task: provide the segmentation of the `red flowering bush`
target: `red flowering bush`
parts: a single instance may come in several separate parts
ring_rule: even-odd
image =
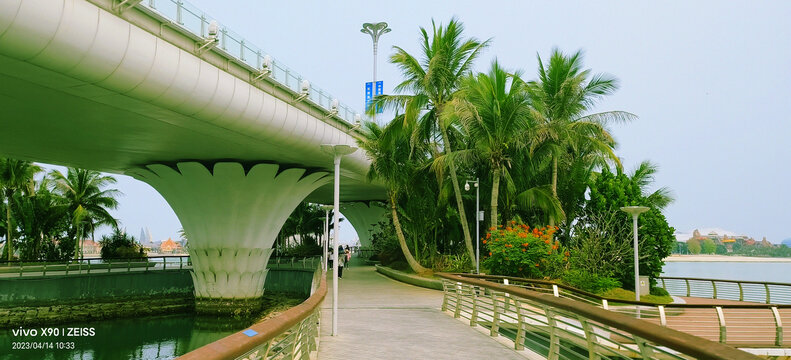
[[[562,248],[559,242],[553,239],[553,235],[558,228],[552,227],[531,228],[525,224],[518,223],[511,221],[507,227],[490,228],[483,240],[486,249],[483,260],[483,265],[493,273],[491,274],[532,278],[552,278],[557,276],[559,271],[568,263],[569,252]]]

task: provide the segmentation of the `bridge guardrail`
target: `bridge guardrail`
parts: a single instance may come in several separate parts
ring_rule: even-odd
[[[642,358],[647,359],[759,359],[759,357],[728,346],[655,324],[577,301],[521,288],[455,274],[438,273],[444,280],[443,311],[452,311],[454,317],[468,319],[471,326],[481,326],[489,330],[491,336],[505,335],[513,341],[515,349],[522,350],[526,347],[550,359]]]
[[[240,35],[229,29],[220,22],[186,1],[180,0],[144,0],[135,6],[143,9],[148,13],[158,15],[170,25],[189,33],[196,40],[204,40],[208,35],[209,26],[212,20],[217,21],[219,25],[219,32],[217,36],[218,44],[211,50],[222,54],[231,59],[239,65],[247,68],[254,74],[261,74],[257,78],[269,78],[274,83],[298,95],[302,92],[301,83],[304,79],[301,75],[279,62],[260,48],[247,41]],[[348,123],[353,125],[356,113],[352,108],[340,102],[337,109],[333,109],[332,103],[335,98],[331,94],[311,84],[308,98],[312,102],[330,113],[337,111],[335,115]]]
[[[76,274],[120,271],[124,269],[128,272],[139,271],[190,269],[192,265],[189,255],[181,255],[179,256],[153,256],[142,258],[112,258],[108,259],[96,258],[84,258],[68,260],[42,261],[33,262],[16,260],[0,262],[0,276],[7,274],[16,274],[20,277],[29,276],[47,276],[48,271],[51,275],[71,275]]]
[[[320,261],[316,261],[311,290],[311,295],[307,300],[275,317],[253,325],[246,329],[199,348],[180,357],[183,360],[223,360],[228,359],[247,360],[270,359],[311,359],[311,353],[318,349],[319,328],[320,320],[320,306],[327,293],[327,284]]]
[[[677,277],[658,277],[657,282],[672,295],[680,296],[752,302],[771,304],[791,304],[791,284],[785,283],[750,281],[714,279]]]

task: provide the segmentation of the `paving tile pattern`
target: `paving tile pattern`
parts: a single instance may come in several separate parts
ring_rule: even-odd
[[[339,280],[339,307],[338,336],[331,336],[331,280],[329,293],[322,306],[321,335],[318,356],[319,360],[392,359],[525,359],[522,355],[462,322],[440,311],[442,292],[401,283],[377,273],[373,267],[352,266],[344,271],[344,277]]]

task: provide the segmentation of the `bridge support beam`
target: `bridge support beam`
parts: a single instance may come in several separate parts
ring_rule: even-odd
[[[259,164],[248,166],[233,162],[220,162],[209,166],[196,162],[183,162],[173,166],[156,164],[128,171],[129,175],[149,184],[159,192],[171,206],[181,222],[189,241],[188,249],[193,263],[192,277],[195,286],[196,308],[198,313],[243,315],[256,312],[260,309],[267,271],[266,267],[276,236],[290,214],[305,197],[332,179],[326,172],[311,172],[297,168],[284,168],[275,164]]]
[[[341,213],[351,222],[357,233],[362,247],[371,248],[371,236],[374,229],[374,225],[381,221],[385,220],[386,209],[377,205],[373,202],[349,202],[341,205]]]

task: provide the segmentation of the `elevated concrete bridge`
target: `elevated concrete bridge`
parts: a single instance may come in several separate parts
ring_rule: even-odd
[[[4,156],[130,175],[153,186],[172,206],[190,239],[196,296],[200,302],[225,302],[232,306],[254,304],[260,298],[273,241],[288,215],[303,200],[328,204],[332,198],[332,156],[321,151],[320,144],[357,144],[353,111],[221,25],[211,34],[211,18],[179,1],[61,0],[4,0],[0,2],[0,152]],[[370,162],[361,150],[342,160],[341,202],[363,201],[366,205],[349,205],[347,215],[366,240],[370,214],[355,215],[355,211],[371,211],[367,202],[384,198],[384,188],[364,181]]]

